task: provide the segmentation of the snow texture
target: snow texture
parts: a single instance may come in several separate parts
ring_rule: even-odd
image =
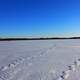
[[[1,41],[0,44],[0,80],[79,80],[80,78],[80,40],[34,40],[32,41]]]

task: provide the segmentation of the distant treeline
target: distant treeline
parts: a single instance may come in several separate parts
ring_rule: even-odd
[[[71,37],[67,38],[63,37],[53,37],[49,38],[0,38],[0,41],[6,41],[19,40],[52,40],[65,39],[80,39],[80,37]]]

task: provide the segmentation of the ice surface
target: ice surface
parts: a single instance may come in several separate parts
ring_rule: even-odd
[[[1,41],[0,44],[0,80],[79,80],[80,78],[80,40],[35,40],[33,41]]]

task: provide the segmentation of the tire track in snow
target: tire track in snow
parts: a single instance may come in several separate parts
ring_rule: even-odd
[[[28,66],[31,66],[32,65],[29,61],[34,59],[35,58],[39,57],[39,54],[38,56],[34,57],[36,56],[31,57],[27,57],[28,61]],[[51,47],[49,48],[48,49],[49,50],[53,48]],[[47,52],[47,48],[45,51],[46,52]],[[27,71],[26,68],[25,70]]]
[[[78,59],[75,61],[70,65],[69,65],[67,70],[66,71],[62,71],[62,74],[55,80],[68,80],[68,79],[74,72],[75,74],[78,69],[80,70],[80,59]]]
[[[1,67],[1,69],[0,69],[0,77],[2,80],[9,80],[12,79],[13,77],[15,77],[16,74],[19,73],[22,70],[22,67],[18,68],[19,66],[18,65],[22,65],[19,61],[21,61],[21,59],[19,58],[15,60],[11,63],[2,67]],[[49,48],[45,50],[42,52],[41,53],[46,53],[51,50],[50,49],[52,49],[52,47]],[[29,57],[27,58],[28,60],[32,60],[32,58],[34,59],[35,58],[39,57],[39,55],[38,56],[35,55],[35,56],[32,57]],[[28,66],[32,65],[32,64],[28,63]],[[40,54],[41,55],[41,54]],[[36,56],[36,57],[35,56]],[[16,67],[17,67],[17,68]]]
[[[18,68],[19,66],[23,61],[23,59],[21,58],[19,58],[15,60],[11,63],[5,66],[2,66],[0,69],[0,78],[3,80],[8,80],[12,79],[15,74],[19,72],[20,68]]]

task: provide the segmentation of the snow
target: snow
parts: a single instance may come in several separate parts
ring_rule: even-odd
[[[1,41],[0,44],[0,80],[79,80],[80,78],[79,76],[80,72],[80,40],[76,39],[78,40],[42,40],[20,41]]]

